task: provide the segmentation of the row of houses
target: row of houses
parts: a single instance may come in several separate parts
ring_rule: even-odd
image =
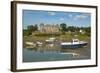
[[[57,25],[50,25],[49,24],[45,25],[39,26],[39,29],[37,29],[41,32],[50,33],[55,33],[59,32],[59,26]]]
[[[60,30],[60,26],[58,25],[53,25],[47,24],[45,25],[38,25],[38,31],[44,33],[59,33],[60,32],[59,28]],[[81,29],[78,31],[83,34],[85,33],[85,31]],[[71,33],[71,31],[67,31],[70,33]]]

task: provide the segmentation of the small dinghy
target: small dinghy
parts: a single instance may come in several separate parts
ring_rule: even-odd
[[[84,41],[80,41],[77,39],[73,39],[72,42],[62,42],[61,44],[61,48],[65,49],[72,48],[81,48],[87,45],[88,43]]]

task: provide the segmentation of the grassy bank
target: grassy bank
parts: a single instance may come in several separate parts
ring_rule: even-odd
[[[64,33],[66,34],[60,34],[62,35],[57,34],[56,37],[55,35],[51,35],[50,33],[50,36],[46,34],[44,35],[36,35],[24,36],[23,40],[26,41],[36,42],[37,41],[44,41],[52,37],[54,37],[57,39],[55,40],[64,41],[70,41],[74,38],[81,40],[87,41],[86,40],[90,39],[90,37],[84,34],[77,34],[76,36],[72,34],[68,33]]]

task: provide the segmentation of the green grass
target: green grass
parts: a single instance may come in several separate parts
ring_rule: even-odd
[[[43,36],[44,35],[40,36],[34,35],[28,36],[24,36],[24,41],[29,41],[33,42],[40,41],[45,41],[45,40],[50,38],[51,37],[55,37],[57,40],[70,41],[74,38],[81,40],[87,40],[91,37],[86,36],[88,35],[82,34],[77,34],[76,38],[73,34],[67,33],[65,34],[63,34],[59,36],[45,36],[47,35]]]

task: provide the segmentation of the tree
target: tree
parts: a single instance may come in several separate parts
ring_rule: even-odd
[[[29,36],[31,34],[27,29],[23,29],[23,35],[25,36]]]
[[[91,32],[91,28],[90,27],[86,27],[88,28],[85,28],[85,31],[89,33]]]
[[[33,25],[29,25],[28,27],[27,25],[27,31],[29,34],[30,35],[31,35],[34,27]]]
[[[61,31],[66,31],[66,29],[67,25],[65,23],[61,23],[60,25]]]
[[[37,31],[38,29],[38,27],[36,23],[34,26],[34,30],[32,31]]]
[[[76,30],[74,26],[69,26],[67,29],[72,32],[74,32]]]
[[[34,29],[33,30],[34,26],[33,25],[29,25],[28,27],[27,25],[27,29],[32,32]]]
[[[87,36],[90,36],[91,34],[91,27],[87,27],[83,29],[85,30]]]
[[[38,27],[36,23],[34,26],[32,25],[27,26],[28,33],[31,35],[32,33],[33,32],[38,30]]]
[[[45,25],[44,24],[44,23],[40,23],[40,27]]]

